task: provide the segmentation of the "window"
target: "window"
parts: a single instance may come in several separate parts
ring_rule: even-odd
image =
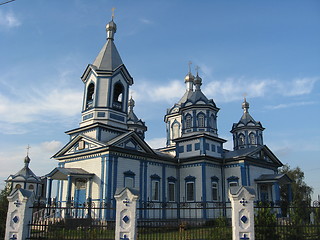
[[[249,135],[250,143],[252,144],[256,144],[256,140],[255,135],[254,133],[250,133]]]
[[[114,86],[113,99],[113,103],[112,107],[115,109],[120,110],[122,110],[123,94],[123,89],[124,89],[122,84],[120,83],[116,83]]]
[[[179,122],[178,124],[177,122],[173,124],[172,129],[172,139],[178,138],[179,136],[179,130],[180,126],[179,128]]]
[[[15,187],[15,189],[20,189],[21,187],[21,185],[20,184],[16,184]]]
[[[92,83],[90,83],[87,90],[87,95],[86,106],[87,110],[88,108],[92,108],[93,107],[94,91],[94,84]]]
[[[190,176],[190,175],[185,178],[185,183],[186,201],[195,201],[195,179],[197,179],[193,176]]]
[[[125,186],[123,187],[134,188],[134,179],[131,177],[125,177]]]
[[[212,199],[213,201],[217,201],[218,199],[218,183],[216,182],[212,182],[211,189],[212,187]]]
[[[154,175],[151,175],[151,200],[154,201],[159,201],[160,199],[160,181],[161,177],[156,174],[152,174]]]
[[[239,137],[239,145],[242,146],[245,144],[245,138],[243,134],[242,133]]]
[[[170,202],[174,202],[175,200],[175,183],[173,182],[169,182],[168,185],[168,201]]]
[[[158,201],[160,200],[159,195],[160,197],[160,189],[159,185],[160,185],[159,181],[155,180],[153,180],[152,183],[152,200],[154,201]]]
[[[189,114],[187,117],[186,115],[186,128],[191,128],[192,124],[192,118]]]
[[[188,144],[187,147],[187,152],[191,152],[192,150],[192,144]]]
[[[135,174],[135,173],[129,170],[130,171],[127,171],[123,173],[124,175],[124,187],[132,188],[136,187],[134,186]]]
[[[199,114],[198,119],[198,127],[204,127],[205,125],[205,118],[203,114]]]
[[[29,185],[28,189],[31,190],[35,189],[34,188],[34,185]]]
[[[186,200],[189,201],[194,201],[194,182],[187,182],[186,185]]]

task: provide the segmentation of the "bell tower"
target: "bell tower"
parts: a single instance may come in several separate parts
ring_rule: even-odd
[[[82,120],[79,127],[84,127],[96,123],[102,123],[114,127],[127,130],[128,99],[129,93],[129,88],[133,83],[133,79],[123,63],[114,43],[114,38],[117,28],[112,16],[112,20],[106,25],[107,40],[93,63],[88,65],[84,73],[81,78],[84,84],[84,91],[82,111]]]

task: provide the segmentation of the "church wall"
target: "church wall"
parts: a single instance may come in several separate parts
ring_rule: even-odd
[[[105,142],[109,141],[110,140],[119,135],[119,133],[113,132],[105,129],[101,129],[100,132],[100,141]]]
[[[195,177],[195,182],[194,186],[195,188],[195,201],[201,201],[202,193],[202,167],[201,163],[194,163],[196,164],[191,164],[183,165],[180,169],[180,201],[186,201],[186,178],[189,177]]]
[[[207,143],[206,151],[206,155],[214,157],[221,158],[222,156],[221,157],[222,153],[221,155],[222,150],[221,143],[219,142],[214,141],[206,139],[205,142],[206,145]]]
[[[152,185],[152,180],[151,176],[158,175],[160,178],[159,183],[160,181],[160,201],[162,200],[163,192],[163,186],[162,177],[163,179],[162,172],[162,164],[158,163],[148,162],[147,167],[147,182],[144,182],[144,187],[148,188],[147,189],[147,200],[152,200],[152,190],[151,183]]]
[[[206,200],[209,201],[213,201],[212,196],[212,183],[216,180],[212,181],[212,176],[214,179],[217,178],[218,188],[218,201],[222,201],[222,183],[223,183],[221,175],[221,167],[213,166],[210,164],[206,164],[206,174],[205,172],[206,178]]]
[[[274,170],[261,167],[250,165],[249,166],[249,174],[250,182],[251,186],[255,188],[256,194],[258,199],[258,193],[259,193],[256,182],[254,180],[261,176],[263,174],[275,174],[275,172]],[[275,196],[274,194],[273,196]]]
[[[100,199],[100,189],[101,177],[100,179],[101,173],[101,156],[93,158],[91,158],[79,161],[65,163],[65,168],[81,168],[90,173],[94,173],[95,174],[93,178],[92,189],[92,199]],[[63,200],[67,199],[66,198],[67,190],[67,181],[63,181],[65,182],[63,189],[63,196],[64,194]],[[71,194],[73,197],[75,189],[75,188],[74,184],[72,184],[72,189]],[[88,186],[86,186],[86,199],[88,196]],[[73,181],[74,183],[74,178]]]
[[[110,87],[110,83],[109,78],[104,78],[100,77],[99,79],[97,88],[99,88],[99,93],[97,97],[97,104],[96,106],[101,107],[105,107],[107,106],[108,98],[107,100],[108,93],[107,95],[108,90]]]
[[[140,177],[139,168],[140,170],[140,160],[131,159],[129,158],[119,157],[118,160],[118,167],[117,184],[117,188],[121,188],[125,187],[125,175],[124,173],[128,171],[132,171],[135,174],[134,179],[134,187],[135,189],[139,189]]]
[[[225,199],[228,199],[229,185],[230,182],[237,182],[239,186],[242,185],[241,173],[239,164],[233,164],[231,165],[227,165],[227,166],[224,171],[225,175],[225,186],[224,184],[225,190],[225,195],[226,193]],[[227,180],[234,177],[234,178],[238,178],[238,180]]]
[[[179,158],[185,158],[195,156],[199,156],[200,154],[200,141],[199,139],[195,139],[195,140],[186,141],[184,142],[180,142],[177,147],[177,151],[179,155]]]

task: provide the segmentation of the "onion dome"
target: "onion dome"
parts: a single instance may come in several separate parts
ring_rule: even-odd
[[[106,26],[107,35],[107,39],[114,39],[114,33],[116,33],[117,27],[113,20],[111,20]]]
[[[194,80],[194,84],[196,87],[196,91],[199,91],[200,89],[201,84],[202,86],[202,79],[203,78],[199,77],[198,73]]]
[[[186,75],[185,79],[185,83],[189,82],[193,82],[195,78],[191,72],[190,72]]]

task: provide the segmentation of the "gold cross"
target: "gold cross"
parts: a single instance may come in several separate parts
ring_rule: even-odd
[[[112,20],[114,20],[114,12],[115,8],[113,6],[112,11]]]
[[[29,149],[31,148],[29,145],[29,143],[26,149],[27,149],[27,157],[29,153]]]

